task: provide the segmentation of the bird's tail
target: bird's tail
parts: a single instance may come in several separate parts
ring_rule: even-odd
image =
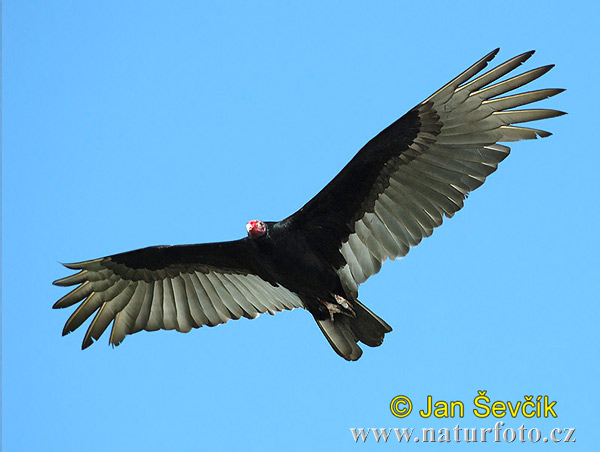
[[[354,318],[345,314],[335,314],[333,320],[329,319],[323,320],[315,319],[319,327],[327,339],[334,350],[342,357],[347,360],[352,361],[358,360],[362,354],[362,350],[358,345],[359,341],[371,347],[376,347],[382,344],[385,334],[392,331],[392,328],[383,320],[356,299],[352,304],[355,314]]]

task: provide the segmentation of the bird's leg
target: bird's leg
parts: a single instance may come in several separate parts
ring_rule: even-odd
[[[334,321],[334,314],[339,313],[343,313],[343,311],[340,307],[340,306],[334,303],[327,302],[325,301],[321,301],[322,304],[326,307],[329,312],[331,321]]]
[[[321,301],[329,311],[331,321],[335,320],[334,319],[334,314],[343,314],[351,317],[355,317],[356,315],[349,301],[338,295],[334,293],[334,297],[337,303],[332,303],[325,301]]]

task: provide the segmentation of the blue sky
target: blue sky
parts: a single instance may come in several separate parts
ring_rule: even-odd
[[[422,6],[389,1],[379,2],[39,2],[6,0],[2,4],[2,445],[4,451],[205,450],[368,450],[397,448],[398,442],[355,444],[350,427],[403,427],[416,428],[493,427],[497,418],[478,419],[470,412],[478,390],[487,390],[491,400],[524,401],[524,395],[547,395],[556,402],[557,419],[504,418],[507,427],[577,428],[574,449],[591,450],[597,428],[598,332],[598,205],[597,96],[599,7],[592,1],[565,8],[564,2],[523,2],[518,6],[459,2]],[[307,312],[293,311],[180,334],[172,332],[138,333],[113,350],[105,337],[84,352],[79,349],[85,329],[63,338],[60,333],[70,311],[49,309],[66,291],[50,282],[69,273],[58,263],[85,260],[145,246],[227,240],[243,237],[248,219],[278,220],[292,213],[324,186],[367,140],[479,58],[500,45],[498,62],[530,49],[538,49],[524,70],[555,62],[557,66],[532,87],[564,87],[568,91],[542,104],[570,114],[539,125],[555,134],[549,139],[518,143],[500,169],[466,201],[467,206],[403,259],[386,265],[361,288],[360,299],[394,328],[381,347],[366,350],[360,361],[348,364],[332,351]],[[427,397],[464,401],[467,410],[463,419],[423,419],[415,412],[399,420],[388,411],[392,397],[407,394],[419,410]],[[498,446],[478,442],[467,448],[486,449]],[[527,450],[541,446],[528,443],[511,447]]]

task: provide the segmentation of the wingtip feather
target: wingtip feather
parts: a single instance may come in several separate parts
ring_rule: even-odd
[[[535,54],[535,50],[531,50],[526,52],[525,52],[518,56],[517,58],[520,57],[522,58],[521,64],[525,63],[527,61]]]
[[[53,305],[53,309],[59,309],[69,307],[77,303],[85,298],[92,293],[92,289],[89,281],[85,281],[85,282],[70,292],[65,295],[61,298]]]
[[[80,270],[84,269],[92,264],[98,263],[102,261],[104,258],[96,258],[98,259],[94,259],[85,261],[70,263],[63,263],[61,262],[62,265],[67,268],[73,270]]]
[[[57,279],[52,282],[53,285],[63,287],[74,286],[72,285],[80,284],[86,281],[87,270],[82,270],[75,274],[65,277]]]

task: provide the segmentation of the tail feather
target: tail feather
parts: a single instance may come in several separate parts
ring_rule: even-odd
[[[352,302],[356,316],[354,318],[344,314],[335,314],[334,320],[329,319],[323,320],[316,319],[317,324],[327,339],[334,350],[342,357],[347,360],[352,361],[358,360],[362,354],[362,350],[358,344],[359,341],[371,347],[375,347],[381,345],[385,334],[392,331],[392,328],[383,320],[357,300]]]
[[[359,359],[363,353],[361,348],[357,344],[357,339],[348,324],[350,318],[338,315],[333,322],[331,319],[321,320],[316,319],[318,325],[325,336],[336,353],[345,359],[351,361],[355,361]]]
[[[392,331],[392,328],[382,319],[357,300],[352,303],[353,305],[356,317],[351,320],[350,325],[358,340],[371,347],[376,347],[382,344],[385,334]]]

